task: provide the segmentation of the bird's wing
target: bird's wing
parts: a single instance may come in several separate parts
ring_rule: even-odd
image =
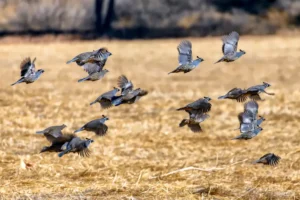
[[[103,124],[101,124],[97,130],[96,133],[96,135],[100,136],[104,136],[106,133],[108,129],[107,125]]]
[[[101,98],[103,98],[111,100],[112,97],[116,95],[117,91],[115,88],[114,90],[112,90],[102,94],[100,97]]]
[[[101,108],[106,109],[110,108],[112,105],[112,101],[104,98],[105,99],[101,99],[100,104]]]
[[[133,86],[132,82],[128,80],[126,76],[122,75],[118,78],[118,85],[121,89],[122,88],[121,94],[124,95],[125,95],[129,92],[133,90]]]
[[[81,150],[77,153],[82,157],[89,157],[91,153],[91,151],[87,148],[85,148]]]
[[[202,130],[200,124],[188,124],[188,126],[190,129],[191,130],[194,132],[201,132]]]
[[[239,39],[239,35],[236,31],[232,32],[228,35],[223,36],[222,39],[223,43],[222,50],[224,55],[233,54],[235,52],[236,52]]]
[[[178,45],[177,49],[179,54],[178,59],[180,65],[192,62],[192,46],[191,42],[187,40],[184,40]]]
[[[102,70],[104,66],[106,61],[105,60],[103,61],[91,63],[87,62],[89,63],[86,63],[82,66],[85,71],[90,75],[94,73],[102,71]]]
[[[256,118],[256,116],[258,112],[258,107],[259,107],[257,102],[255,101],[251,101],[247,102],[244,106],[244,111],[246,111],[251,112],[254,118]]]
[[[244,112],[243,112],[238,115],[238,117],[240,124],[245,123],[249,124],[253,122],[254,120],[253,116],[251,112],[246,112],[248,111]]]
[[[20,65],[21,73],[21,77],[26,77],[34,74],[35,72],[35,64],[34,66],[35,57],[32,63],[31,60],[28,56],[28,58],[26,58],[22,61]]]

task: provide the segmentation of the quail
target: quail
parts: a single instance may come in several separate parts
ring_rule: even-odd
[[[12,86],[21,83],[25,82],[23,83],[29,84],[35,82],[41,75],[45,71],[42,69],[38,69],[36,72],[34,61],[35,63],[36,58],[34,58],[32,62],[29,57],[23,60],[20,65],[21,73],[21,78],[16,82],[10,85]]]
[[[58,154],[59,157],[63,157],[62,156],[71,152],[74,153],[78,153],[80,156],[85,157],[89,157],[90,153],[90,150],[88,149],[89,145],[94,141],[91,139],[86,138],[85,140],[80,139],[79,137],[74,137],[70,142],[66,142],[62,147],[63,151]]]
[[[78,63],[77,64],[77,65],[82,66],[87,63],[91,63],[95,62],[104,61],[111,55],[113,55],[105,48],[99,48],[101,49],[91,52],[85,52],[80,54],[76,56],[72,59],[68,61],[67,60],[67,64],[74,62]]]
[[[187,40],[182,40],[184,41],[181,41],[177,48],[179,55],[178,57],[179,65],[176,69],[168,73],[168,74],[175,73],[184,72],[182,73],[187,73],[191,71],[199,65],[199,64],[205,60],[197,56],[195,60],[193,60],[192,55],[192,46],[191,42]]]
[[[184,107],[177,109],[178,111],[183,110],[187,111],[190,110],[198,110],[200,112],[204,113],[209,112],[211,108],[211,104],[208,102],[212,99],[208,97],[203,97],[205,98],[201,98],[197,100],[196,101],[189,104]]]
[[[91,102],[90,105],[92,105],[98,102],[99,104],[100,102],[100,106],[104,109],[108,108],[112,106],[112,100],[114,96],[115,98],[116,92],[117,94],[120,90],[119,88],[115,88],[114,86],[114,89],[105,93],[104,93],[98,97],[95,101]]]
[[[106,133],[108,129],[107,125],[105,125],[105,121],[109,120],[109,118],[103,115],[102,114],[102,118],[91,121],[85,124],[85,125],[74,132],[75,133],[79,132],[84,130],[93,132],[98,136],[104,136]]]
[[[254,163],[261,163],[265,165],[267,165],[276,166],[279,162],[281,158],[273,153],[270,153],[266,154],[259,159],[253,162]]]
[[[246,90],[248,92],[246,93],[249,98],[255,101],[264,100],[260,97],[259,93],[265,93],[269,95],[276,95],[273,93],[269,93],[265,91],[265,89],[271,86],[271,85],[265,82],[264,81],[262,85],[258,85],[254,86],[251,87]]]
[[[241,139],[246,140],[251,139],[259,134],[263,129],[260,127],[258,127],[252,131],[244,132],[246,133],[240,133],[242,134],[238,136],[232,139],[232,140],[237,139]]]
[[[112,105],[117,106],[121,105],[122,104],[131,104],[136,102],[143,96],[147,95],[148,93],[148,91],[140,89],[141,88],[136,89],[133,89],[134,87],[131,81],[128,80],[126,76],[123,75],[118,78],[118,85],[121,89],[121,94],[122,95],[113,97],[112,101]]]
[[[246,101],[247,97],[246,95],[247,91],[240,88],[234,88],[232,89],[226,94],[222,96],[218,97],[218,99],[232,99],[237,101],[238,102],[242,102]]]
[[[48,138],[46,137],[51,143],[51,144],[52,145],[43,147],[43,148],[40,153],[47,152],[60,152],[62,151],[62,147],[66,142],[70,142],[73,138],[77,137],[76,135],[72,134],[64,134],[58,137],[53,137],[49,139],[49,136]]]
[[[216,62],[215,64],[221,62],[231,62],[236,60],[245,54],[247,53],[241,49],[238,53],[237,50],[237,48],[239,39],[239,35],[237,32],[233,31],[228,35],[223,36],[222,39],[223,42],[222,51],[224,55],[221,59]]]
[[[53,126],[49,127],[42,131],[38,131],[35,133],[39,134],[43,134],[46,137],[48,141],[52,142],[56,138],[61,137],[63,135],[61,131],[66,127],[68,127],[64,124],[63,124],[59,126]]]
[[[184,127],[186,124],[190,129],[191,131],[196,132],[201,132],[202,130],[200,123],[209,118],[209,115],[204,113],[199,113],[196,111],[186,111],[189,112],[189,119],[183,119],[179,125],[179,127]]]
[[[98,61],[100,62],[88,63],[87,63],[82,66],[84,69],[89,75],[86,77],[79,80],[78,81],[78,82],[89,81],[96,81],[102,79],[105,75],[105,74],[109,72],[107,69],[103,69],[104,66],[106,61]]]

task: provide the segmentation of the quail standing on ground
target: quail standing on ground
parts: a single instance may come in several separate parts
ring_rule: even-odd
[[[74,132],[75,133],[79,132],[84,130],[93,132],[98,136],[104,136],[106,133],[108,129],[107,125],[105,125],[105,121],[109,120],[109,118],[103,115],[102,116],[103,118],[98,119],[91,121],[87,123],[82,127]]]
[[[90,153],[90,151],[88,148],[91,143],[94,142],[92,139],[86,138],[86,140],[83,140],[78,137],[76,137],[71,140],[71,141],[64,144],[62,148],[64,150],[58,154],[59,157],[63,157],[62,156],[71,152],[74,153],[78,153],[80,156],[85,157],[89,157]]]
[[[115,88],[114,86],[114,89],[105,93],[104,93],[98,97],[95,101],[91,102],[90,105],[92,105],[96,103],[100,103],[100,106],[104,109],[106,109],[112,106],[112,100],[120,90],[119,88]]]
[[[36,58],[35,57],[31,63],[31,59],[28,57],[23,60],[20,65],[21,73],[21,78],[16,82],[10,85],[12,86],[21,83],[25,82],[27,84],[33,83],[35,81],[39,78],[44,71],[43,69],[40,69],[36,71],[34,61],[35,63]]]
[[[260,93],[264,93],[270,95],[276,95],[273,93],[269,93],[265,91],[265,89],[271,86],[271,85],[265,82],[264,81],[262,85],[258,85],[254,86],[251,87],[246,90],[247,92],[248,97],[253,100],[256,101],[262,100],[259,94]]]
[[[266,154],[259,159],[253,162],[254,164],[257,163],[261,163],[267,165],[276,166],[279,162],[281,158],[273,153],[270,153]]]
[[[242,102],[246,101],[247,97],[246,92],[247,94],[247,91],[240,88],[235,88],[231,89],[228,93],[223,96],[218,97],[218,99],[229,99],[236,100],[238,102]]]
[[[238,52],[237,53],[237,48],[239,39],[239,35],[236,31],[232,32],[228,35],[223,36],[222,39],[223,42],[222,51],[224,55],[221,59],[216,62],[215,64],[221,62],[231,62],[236,60],[242,56],[246,53],[245,51],[241,50]]]
[[[199,65],[204,59],[201,58],[197,56],[198,57],[194,60],[193,61],[192,54],[192,46],[191,42],[187,40],[183,40],[178,46],[177,48],[179,55],[178,57],[179,65],[176,69],[171,72],[167,73],[169,74],[174,73],[184,72],[182,73],[187,73],[191,71]]]
[[[147,95],[148,93],[148,91],[140,89],[141,88],[136,89],[133,89],[134,87],[131,81],[128,80],[126,76],[123,75],[118,78],[118,85],[121,89],[121,95],[119,96],[114,97],[113,96],[112,105],[117,106],[121,105],[122,104],[132,104],[136,102],[143,96]]]
[[[78,64],[76,65],[82,66],[86,63],[90,62],[90,63],[102,61],[106,60],[108,57],[112,55],[106,48],[99,48],[101,49],[91,52],[85,52],[80,54],[76,56],[72,59],[68,61],[67,60],[67,64],[72,63],[70,62],[75,62]]]

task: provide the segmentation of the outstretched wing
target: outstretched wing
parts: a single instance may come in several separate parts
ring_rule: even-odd
[[[192,62],[192,46],[191,42],[187,40],[183,40],[178,46],[177,48],[179,55],[178,57],[179,65],[185,64],[191,62]]]
[[[223,36],[222,39],[223,43],[222,50],[224,55],[233,54],[235,52],[236,52],[239,39],[239,35],[236,31],[232,32],[228,35]]]
[[[90,62],[86,63],[82,66],[85,71],[90,75],[94,73],[102,71],[103,68],[105,64],[106,60],[102,60],[104,61],[95,62],[91,63]]]
[[[247,112],[243,112],[238,115],[238,117],[240,124],[246,123],[249,124],[253,122],[254,120],[253,116],[251,112],[245,111]]]
[[[105,124],[101,124],[97,130],[96,133],[96,135],[100,136],[104,136],[106,133],[108,129],[108,128]]]
[[[31,63],[31,59],[29,57],[27,58],[26,58],[22,61],[20,65],[21,73],[21,77],[26,77],[34,74],[35,72],[35,67],[34,62],[36,59],[35,57]]]
[[[191,130],[194,132],[201,132],[202,130],[200,124],[188,124],[188,126],[190,129]]]
[[[129,92],[133,90],[133,85],[131,81],[129,81],[125,75],[121,75],[118,79],[118,85],[121,89],[122,88],[121,94],[124,95],[128,94]]]

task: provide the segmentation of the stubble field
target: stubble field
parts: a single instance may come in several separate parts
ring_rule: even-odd
[[[190,38],[193,44],[193,54],[206,59],[199,67],[190,73],[166,75],[177,66],[177,46],[180,40],[118,41],[55,41],[50,43],[6,42],[1,44],[0,89],[0,187],[0,199],[254,199],[300,199],[300,149],[299,145],[300,95],[300,72],[299,67],[300,37],[290,36],[249,37],[242,36],[238,47],[248,53],[236,62],[212,64],[221,57],[221,40],[217,38]],[[96,141],[90,146],[92,154],[89,158],[82,158],[75,154],[69,154],[61,158],[54,153],[39,154],[41,148],[49,144],[43,136],[34,133],[52,125],[67,124],[64,133],[71,133],[87,122],[100,117],[103,113],[111,119],[107,123],[109,129],[106,137],[97,137],[91,132],[79,132],[79,136],[92,138]],[[262,125],[264,130],[257,137],[247,141],[234,141],[230,139],[239,134],[237,116],[243,109],[243,104],[228,100],[218,100],[217,97],[224,94],[234,87],[245,88],[262,83],[264,80],[272,85],[267,90],[276,94],[275,96],[261,95],[266,100],[259,103],[259,114],[267,119]],[[149,94],[135,104],[116,107],[103,111],[99,105],[88,106],[90,102],[116,85],[117,77],[122,74],[126,75],[136,87],[148,90]],[[82,52],[96,49],[106,45],[112,54],[105,66],[110,72],[101,81],[76,83],[87,74],[75,64],[65,65],[67,60]],[[188,115],[175,109],[204,96],[212,97],[212,108],[209,119],[202,123],[203,133],[196,134],[187,129],[178,127],[179,122]],[[22,83],[11,88],[10,84],[19,79],[19,64],[26,56],[37,57],[36,67],[46,71],[37,82],[27,85]],[[252,165],[253,161],[270,152],[277,154],[282,158],[278,166]],[[180,169],[187,169],[173,174],[167,174]],[[197,168],[192,171],[189,167]]]

